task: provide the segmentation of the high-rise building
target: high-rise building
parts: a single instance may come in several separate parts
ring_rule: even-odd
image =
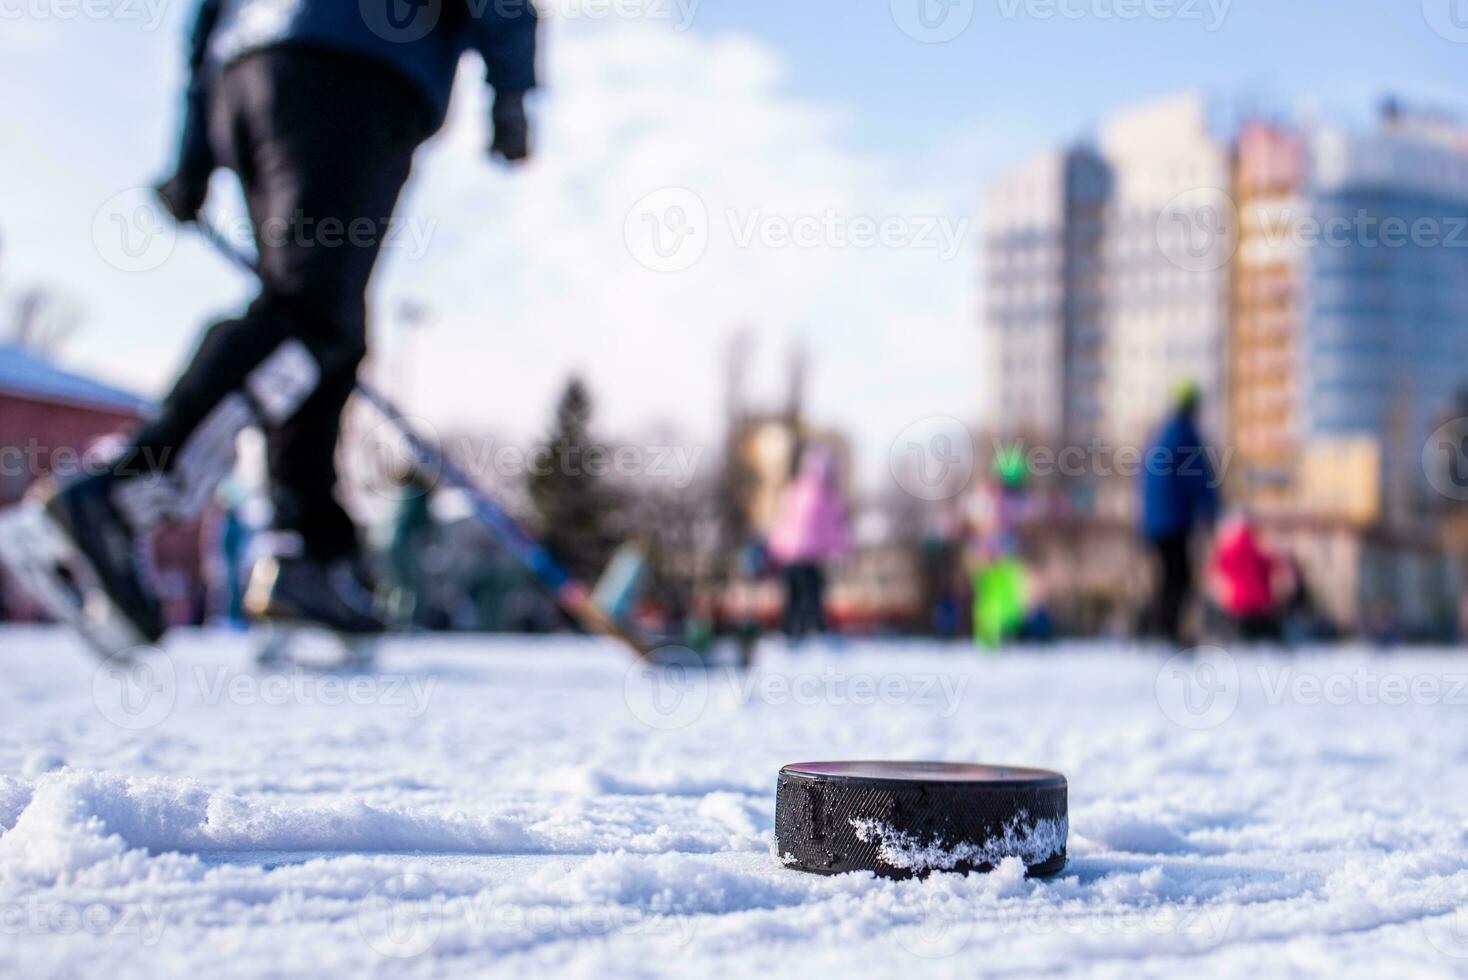
[[[1068,386],[1064,376],[1063,309],[1065,299],[1063,249],[1065,233],[1067,152],[1053,152],[1027,162],[991,186],[985,196],[987,230],[985,248],[985,318],[991,345],[988,376],[1000,425],[1006,432],[1058,437],[1062,429]]]
[[[1255,503],[1284,505],[1291,499],[1303,433],[1299,353],[1302,331],[1301,295],[1303,251],[1280,231],[1305,210],[1306,148],[1300,134],[1269,123],[1249,123],[1238,134],[1232,193],[1237,204],[1237,248],[1232,266],[1232,318],[1226,353],[1226,429],[1235,451],[1230,491]]]
[[[1081,445],[1098,435],[1113,445],[1133,444],[1147,436],[1179,382],[1196,383],[1203,396],[1205,432],[1234,451],[1230,487],[1243,501],[1268,508],[1311,509],[1301,494],[1339,464],[1353,480],[1370,470],[1378,486],[1344,495],[1360,518],[1361,501],[1376,500],[1404,515],[1418,509],[1427,486],[1419,459],[1423,442],[1468,389],[1468,131],[1442,116],[1425,117],[1391,106],[1377,129],[1363,134],[1332,127],[1300,129],[1273,123],[1245,123],[1229,142],[1211,134],[1202,100],[1188,95],[1143,106],[1105,122],[1095,149],[1075,147],[1045,154],[997,181],[986,195],[985,299],[1000,430]]]
[[[1212,135],[1201,101],[1185,96],[1144,106],[1105,123],[1094,148],[1076,147],[1045,155],[998,181],[988,195],[990,233],[986,243],[987,324],[1001,432],[1084,446],[1095,435],[1113,447],[1133,445],[1147,437],[1178,382],[1192,381],[1204,395],[1204,435],[1230,454],[1225,472],[1229,501],[1249,506],[1298,560],[1328,611],[1343,625],[1388,622],[1428,635],[1452,620],[1458,577],[1441,520],[1465,494],[1442,488],[1444,478],[1461,485],[1461,428],[1431,442],[1437,427],[1468,414],[1468,129],[1447,116],[1406,111],[1393,103],[1370,131],[1249,121],[1224,140]],[[1136,500],[1129,487],[1107,482],[1098,494],[1078,495],[1097,516],[1123,516]]]
[[[1167,409],[1173,391],[1182,383],[1196,384],[1202,398],[1204,431],[1219,433],[1222,422],[1222,358],[1227,319],[1227,244],[1233,233],[1226,204],[1229,181],[1227,149],[1208,129],[1203,99],[1187,95],[1149,104],[1109,120],[1102,128],[1101,151],[1113,174],[1114,189],[1107,209],[1104,253],[1106,356],[1108,380],[1106,435],[1117,444],[1142,440]]]
[[[990,372],[1001,430],[1080,445],[1098,437],[1115,443],[1140,441],[1163,412],[1175,387],[1187,381],[1201,388],[1210,427],[1221,423],[1222,345],[1226,321],[1226,191],[1229,176],[1226,148],[1209,134],[1202,101],[1192,95],[1153,103],[1107,121],[1097,147],[1078,146],[1042,155],[995,182],[986,194],[985,303],[992,357]]]
[[[1377,130],[1362,135],[1331,128],[1310,135],[1309,221],[1295,233],[1306,242],[1299,298],[1305,316],[1298,351],[1301,381],[1299,431],[1305,443],[1365,437],[1380,445],[1383,516],[1395,524],[1408,523],[1430,495],[1420,457],[1426,437],[1454,411],[1468,379],[1468,132],[1440,119],[1423,119],[1389,106]]]

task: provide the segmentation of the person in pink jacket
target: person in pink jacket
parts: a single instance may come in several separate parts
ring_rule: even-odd
[[[768,542],[770,557],[783,569],[787,587],[786,606],[783,627],[788,636],[798,640],[810,632],[823,633],[827,627],[824,613],[825,563],[844,556],[851,546],[845,510],[841,497],[834,458],[826,447],[814,443],[802,450],[799,474],[786,490]]]

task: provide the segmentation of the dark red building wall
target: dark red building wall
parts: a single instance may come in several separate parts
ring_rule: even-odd
[[[62,480],[86,471],[86,464],[96,464],[96,457],[84,455],[106,436],[124,436],[139,424],[140,415],[114,409],[44,401],[0,392],[0,507],[17,502],[35,480],[53,473]],[[191,594],[172,596],[167,604],[172,620],[190,620],[202,587],[198,525],[171,528],[157,536],[154,548],[160,572],[177,571],[163,577],[176,589]],[[0,610],[8,619],[39,620],[39,611],[8,582],[0,584]]]

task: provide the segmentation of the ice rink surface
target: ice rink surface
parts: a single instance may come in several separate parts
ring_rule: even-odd
[[[762,649],[756,671],[645,671],[600,641],[559,638],[415,638],[390,644],[375,671],[259,673],[242,637],[186,632],[131,674],[96,665],[59,632],[0,630],[0,975],[9,976],[625,976],[1189,976],[1466,976],[1468,964],[1468,657],[1450,651],[1379,654],[1348,648],[1295,655],[1208,651],[1187,659],[1100,645],[984,656],[962,646],[891,642]],[[1070,781],[1070,864],[1058,879],[1030,882],[1012,860],[991,875],[892,881],[859,874],[825,879],[785,869],[771,852],[775,774],[787,762],[861,757],[1018,763],[1062,770]]]

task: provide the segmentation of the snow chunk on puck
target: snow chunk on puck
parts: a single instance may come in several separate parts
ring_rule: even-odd
[[[926,875],[932,871],[989,872],[1008,856],[1021,859],[1029,876],[1042,877],[1058,873],[1065,865],[1068,828],[1066,779],[1058,773],[1036,769],[971,764],[869,761],[796,763],[781,768],[776,799],[776,849],[783,864],[800,870],[829,874],[865,870],[896,878]]]

